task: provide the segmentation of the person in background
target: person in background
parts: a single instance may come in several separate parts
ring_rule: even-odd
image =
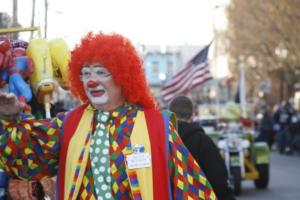
[[[228,175],[224,160],[222,158],[217,147],[213,141],[205,133],[205,132],[198,122],[193,122],[193,116],[194,110],[192,101],[186,96],[177,96],[170,102],[169,109],[170,111],[175,113],[176,117],[178,120],[178,132],[181,138],[185,145],[191,153],[198,163],[203,170],[207,178],[212,185],[218,199],[221,200],[231,200],[235,199],[233,192],[229,185],[228,180]]]
[[[290,134],[290,130],[291,112],[291,106],[289,102],[287,101],[283,101],[279,107],[277,111],[275,111],[274,116],[274,121],[278,128],[277,127],[276,139],[278,147],[279,153],[282,154],[286,153],[286,150],[288,146],[288,141]]]
[[[274,142],[274,138],[275,134],[273,128],[273,123],[274,125],[273,118],[273,114],[269,106],[265,106],[263,109],[263,115],[261,121],[259,125],[259,136],[258,141],[263,141],[268,143],[269,149],[272,149],[272,146]]]
[[[296,152],[300,153],[300,115],[299,108],[295,109],[292,109],[291,112],[291,117],[289,126],[290,134],[288,140],[288,145],[287,152],[285,152],[289,155],[293,155]]]
[[[37,180],[57,175],[57,196],[58,200],[69,199],[144,199],[148,200],[183,199],[196,199],[215,200],[216,196],[209,182],[206,178],[202,170],[182,142],[175,127],[172,114],[168,112],[162,112],[156,105],[146,81],[141,60],[130,41],[119,34],[88,33],[75,48],[72,52],[68,71],[71,91],[83,104],[69,112],[61,112],[55,118],[37,120],[32,115],[22,113],[24,106],[14,95],[6,93],[0,93],[0,163],[9,175],[16,178],[32,180]]]
[[[8,183],[8,177],[6,173],[5,174],[4,170],[0,169],[0,200],[5,200],[6,198],[6,191]]]

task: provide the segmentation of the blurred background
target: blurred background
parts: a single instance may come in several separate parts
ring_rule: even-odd
[[[0,35],[7,35],[12,38],[27,41],[39,38],[51,39],[62,38],[67,43],[69,50],[73,49],[83,35],[90,31],[115,32],[122,34],[131,40],[144,62],[144,70],[150,87],[160,107],[167,108],[170,100],[176,95],[184,94],[192,98],[197,111],[195,120],[205,125],[204,121],[210,121],[215,130],[208,129],[207,133],[220,133],[217,127],[219,123],[228,117],[228,105],[236,104],[240,118],[251,120],[252,124],[251,130],[254,140],[261,141],[268,143],[269,172],[269,183],[265,190],[257,190],[249,180],[242,181],[243,191],[236,199],[300,199],[300,116],[299,112],[300,106],[300,0],[250,0],[212,0],[208,1],[190,0],[181,1],[177,0],[125,0],[86,0],[82,1],[62,0],[1,0],[0,13]],[[57,84],[51,98],[51,103],[60,105],[62,110],[69,110],[79,104],[71,95],[67,89],[61,87]],[[201,66],[197,71],[182,78],[182,84],[178,80],[179,72],[185,73],[193,67]],[[270,127],[266,136],[265,127]]]

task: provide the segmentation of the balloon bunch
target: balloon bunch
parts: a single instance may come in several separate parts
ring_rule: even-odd
[[[11,40],[6,36],[0,36],[0,88],[3,88],[7,83],[9,92],[14,93],[20,101],[24,102],[25,106],[25,111],[30,111],[30,107],[27,103],[32,99],[32,92],[37,98],[38,102],[45,105],[46,114],[46,118],[50,118],[50,104],[51,96],[54,91],[56,82],[64,89],[68,89],[67,72],[68,63],[70,58],[69,49],[63,39],[55,39],[48,42],[46,39],[37,39],[33,40],[28,43],[20,40]]]
[[[1,74],[0,79],[1,87],[5,86],[6,83],[8,83],[9,92],[14,93],[18,97],[20,101],[24,102],[25,106],[25,110],[30,110],[30,107],[25,103],[31,100],[32,96],[31,90],[29,84],[25,81],[33,71],[33,68],[31,60],[26,54],[27,43],[23,41],[17,40],[13,41],[9,40],[9,38],[5,36],[0,36],[0,50],[1,58],[0,62],[1,70]]]
[[[7,88],[10,93],[14,93],[20,101],[24,102],[25,105],[24,112],[31,112],[31,107],[27,104],[32,98],[33,93],[36,97],[38,103],[43,104],[45,108],[46,118],[51,118],[50,109],[50,102],[53,91],[54,92],[56,83],[60,85],[63,89],[68,89],[67,69],[70,56],[68,48],[63,39],[55,39],[48,42],[44,39],[37,39],[33,40],[28,43],[20,40],[12,40],[6,36],[0,36],[0,89],[8,86]],[[29,197],[31,194],[31,187],[27,189],[28,182],[11,180],[10,194],[14,197],[17,197],[19,193],[12,192],[14,188],[18,191],[25,188]],[[8,182],[8,177],[0,167],[0,200],[5,199],[5,192]],[[50,190],[48,186],[44,188],[45,194],[55,194],[54,189]],[[46,179],[41,183],[51,183],[51,185],[55,185],[53,180]],[[38,181],[34,183],[40,184]]]

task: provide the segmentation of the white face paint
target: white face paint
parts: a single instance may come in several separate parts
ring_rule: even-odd
[[[109,71],[105,68],[98,64],[93,64],[89,65],[85,65],[82,69],[81,72],[81,80],[83,81],[83,85],[87,96],[90,101],[95,108],[108,111],[117,107],[124,103],[124,96],[123,98],[121,87],[117,85],[114,81],[112,76]]]
[[[104,87],[99,86],[99,87],[92,89],[88,89],[87,95],[90,100],[92,104],[103,104],[107,102],[109,98],[106,90]]]

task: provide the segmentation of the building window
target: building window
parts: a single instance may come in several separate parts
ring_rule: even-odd
[[[174,65],[172,61],[168,61],[167,64],[167,73],[170,77],[171,76],[173,75],[173,71]]]
[[[157,63],[157,61],[153,61],[152,64],[152,71],[155,77],[156,76],[157,77],[159,73],[158,61]]]

